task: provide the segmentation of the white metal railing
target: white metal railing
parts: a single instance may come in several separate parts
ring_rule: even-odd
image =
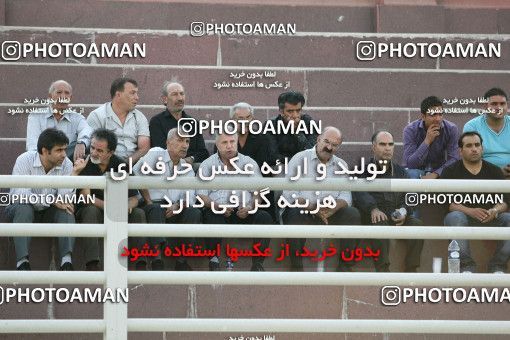
[[[60,188],[72,187],[105,189],[105,223],[101,225],[32,224],[0,225],[0,236],[59,236],[104,237],[104,272],[66,272],[44,271],[32,272],[2,271],[0,277],[0,284],[102,284],[109,288],[126,289],[128,284],[198,284],[253,285],[356,285],[374,286],[386,284],[432,286],[483,286],[487,287],[506,286],[510,285],[510,275],[473,274],[399,273],[342,273],[216,272],[127,272],[127,258],[119,257],[121,244],[130,236],[201,236],[247,237],[366,238],[424,239],[446,239],[450,238],[510,240],[510,234],[505,228],[483,227],[471,227],[455,228],[433,227],[314,226],[292,226],[266,225],[253,228],[242,225],[203,225],[197,226],[177,224],[169,228],[162,224],[139,225],[127,223],[127,200],[118,200],[118,197],[127,197],[127,188],[234,189],[251,189],[269,187],[274,190],[295,189],[297,185],[302,190],[328,190],[332,187],[350,191],[437,192],[510,192],[509,182],[504,180],[492,181],[448,180],[424,181],[404,179],[381,179],[371,182],[363,180],[331,179],[319,182],[309,178],[289,183],[283,178],[265,178],[256,182],[246,178],[233,178],[228,181],[203,182],[195,178],[181,178],[170,182],[156,178],[132,177],[120,183],[101,177],[2,176],[0,178],[0,187],[44,188],[49,186]],[[367,320],[207,319],[127,319],[127,304],[114,304],[107,302],[104,306],[104,320],[29,320],[0,320],[0,333],[103,333],[105,339],[127,339],[127,331],[172,332],[234,332],[243,331],[357,333],[443,333],[472,334],[510,334],[510,321],[408,320]]]

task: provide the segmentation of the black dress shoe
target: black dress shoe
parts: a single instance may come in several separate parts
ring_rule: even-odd
[[[101,270],[99,265],[99,261],[97,260],[94,260],[87,262],[85,268],[86,266],[86,271],[99,271]]]
[[[152,271],[160,271],[164,270],[164,262],[160,259],[156,259],[151,262],[151,265]]]
[[[60,267],[60,271],[72,271],[74,270],[73,266],[71,262],[66,262]]]
[[[135,266],[135,269],[138,271],[146,271],[147,269],[147,263],[144,261],[138,261]]]
[[[256,262],[258,263],[254,263],[251,268],[251,271],[265,271],[264,267],[263,267],[262,263],[260,263]]]
[[[209,261],[209,270],[212,271],[219,271],[220,269],[220,267],[219,262],[217,262]]]
[[[291,265],[291,272],[303,272],[304,270],[303,265],[301,264],[297,264],[295,265]]]
[[[19,266],[18,265],[17,270],[26,270],[30,271],[31,269],[29,262],[24,262]]]
[[[181,262],[177,261],[175,265],[174,271],[192,271],[192,269],[190,265],[186,262]]]
[[[338,265],[336,269],[337,272],[353,272],[352,266],[346,265],[345,265],[341,263],[341,264]]]

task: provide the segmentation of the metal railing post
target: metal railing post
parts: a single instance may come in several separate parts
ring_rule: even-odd
[[[127,181],[115,181],[108,176],[105,192],[104,222],[106,227],[106,236],[104,239],[104,269],[106,277],[106,283],[105,287],[114,290],[118,288],[123,289],[127,288],[127,257],[120,257],[120,252],[121,244],[127,245],[128,230],[127,226],[128,216],[128,186]],[[106,329],[103,339],[108,340],[120,340],[127,339],[127,315],[128,305],[125,303],[116,303],[106,302],[104,305],[104,317],[106,325]]]

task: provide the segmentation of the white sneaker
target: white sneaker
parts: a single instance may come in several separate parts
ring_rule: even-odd
[[[497,270],[498,271],[494,271],[493,274],[505,274],[505,272]]]
[[[463,273],[472,274],[472,271],[466,270],[464,271],[461,272]]]

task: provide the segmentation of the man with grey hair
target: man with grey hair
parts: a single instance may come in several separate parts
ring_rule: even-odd
[[[131,159],[134,164],[150,149],[150,137],[148,121],[144,114],[136,108],[139,99],[138,92],[138,83],[133,79],[125,77],[121,77],[114,80],[111,85],[110,90],[111,101],[104,104],[90,113],[86,120],[93,129],[104,128],[114,132],[118,138],[118,144],[114,154],[125,160]]]
[[[299,190],[284,190],[282,196],[291,204],[282,211],[283,225],[360,225],[360,215],[357,209],[352,206],[352,197],[351,192],[331,188],[332,190],[316,192]],[[290,178],[295,176],[299,168],[306,164],[303,173],[308,174],[300,178],[317,178],[319,165],[323,167],[326,178],[333,178],[340,163],[344,169],[348,167],[346,162],[335,155],[342,142],[342,134],[336,127],[326,127],[318,137],[316,145],[309,149],[296,153],[289,162],[286,178]],[[297,255],[305,245],[306,239],[289,239],[292,271],[303,271],[302,257]],[[357,240],[351,239],[341,239],[340,244],[340,249],[354,249]],[[337,271],[351,271],[352,263],[347,262],[340,258],[337,266]],[[328,198],[335,204],[322,207],[319,203]],[[299,202],[298,206],[305,205],[303,211],[294,204]]]
[[[254,159],[260,167],[266,162],[270,165],[274,165],[276,160],[270,146],[268,136],[264,134],[249,134],[248,124],[254,119],[254,110],[250,104],[244,102],[240,102],[231,107],[230,112],[230,118],[238,122],[238,151],[243,154],[248,156]],[[241,128],[241,121],[246,121],[244,132]]]
[[[270,145],[269,137],[265,134],[253,134],[249,133],[248,125],[254,118],[254,111],[252,106],[245,102],[238,102],[230,108],[230,119],[238,121],[238,144],[237,142],[238,151],[242,154],[250,157],[257,162],[258,166],[262,167],[265,162],[272,167],[276,162],[276,157]],[[277,220],[277,212],[273,203],[269,208],[262,208],[270,214],[275,223]],[[272,203],[274,202],[274,192],[270,191],[267,196],[268,200]],[[245,129],[241,129],[242,124],[244,123]],[[262,175],[265,177],[271,177],[270,173],[269,175]]]
[[[147,222],[154,224],[176,223],[201,224],[202,220],[202,215],[200,210],[191,206],[195,203],[195,190],[165,189],[142,189],[141,192],[146,204],[144,208],[147,216]],[[171,128],[167,135],[166,148],[154,147],[150,149],[148,153],[135,164],[133,171],[135,175],[142,176],[157,176],[166,180],[167,178],[175,175],[175,171],[180,172],[184,172],[186,166],[190,167],[184,159],[187,153],[191,139],[187,137],[181,137],[178,133],[177,128]],[[138,243],[140,249],[145,242],[149,243],[151,247],[164,247],[165,239],[161,237],[148,238],[140,239]],[[167,241],[173,246],[179,247],[191,244],[195,241],[189,238],[175,238]],[[177,258],[175,266],[175,270],[181,271],[192,270],[186,261],[184,255]],[[155,174],[144,171],[143,167],[148,165],[152,169],[156,169],[158,161],[164,163],[164,173]],[[151,266],[152,270],[164,270],[164,264],[160,256],[152,259]],[[194,177],[196,173],[190,168],[189,171],[179,177]],[[170,200],[173,205],[166,207],[162,207],[169,204],[166,198]],[[141,263],[136,265],[140,267]]]
[[[169,81],[165,81],[162,87],[162,93],[161,100],[167,109],[151,118],[149,125],[151,143],[151,147],[159,147],[165,150],[167,142],[167,135],[170,130],[177,127],[179,119],[194,119],[184,111],[185,99],[185,94],[184,87],[178,83]],[[185,157],[185,161],[189,163],[199,163],[206,159],[209,155],[202,134],[198,133],[190,138],[189,148]]]
[[[203,189],[197,190],[197,194],[204,203],[203,218],[205,224],[272,224],[271,216],[266,211],[259,209],[250,214],[249,212],[257,206],[260,198],[253,191],[231,190],[219,189],[221,190],[212,190]],[[199,173],[202,178],[214,176],[215,179],[219,179],[228,180],[228,174],[214,174],[212,171],[219,168],[234,171],[235,169],[232,163],[234,158],[239,157],[235,164],[242,169],[250,167],[252,169],[251,174],[246,174],[242,176],[252,178],[255,180],[262,177],[257,163],[251,158],[238,152],[238,135],[218,134],[216,137],[216,145],[218,152],[213,154],[200,165]],[[251,271],[264,271],[263,265],[264,257],[252,257],[252,264]],[[206,238],[206,249],[212,250],[221,245],[222,238]],[[269,247],[269,239],[253,239],[254,247],[259,243],[259,248],[262,252]],[[211,256],[209,263],[209,270],[214,271],[219,270],[219,256]],[[227,270],[231,269],[227,260]],[[231,203],[237,201],[237,205]]]
[[[352,195],[356,205],[362,213],[362,223],[377,226],[386,226],[390,225],[399,226],[419,226],[423,225],[422,221],[413,217],[411,207],[407,206],[404,192],[356,192]],[[409,178],[408,172],[393,160],[395,143],[393,136],[389,131],[383,130],[375,132],[371,138],[373,155],[369,163],[374,163],[381,172],[377,177],[390,179],[395,178]],[[380,256],[374,263],[375,270],[378,272],[390,272],[390,266],[389,254],[390,248],[390,239],[371,239],[369,241],[373,249],[380,251]],[[412,239],[406,240],[407,250],[405,261],[405,272],[416,272],[420,264],[420,259],[423,246],[423,240]],[[359,177],[364,178],[371,176],[367,171]]]
[[[57,80],[50,85],[49,90],[49,105],[37,112],[30,113],[28,117],[27,127],[26,150],[31,151],[37,150],[37,143],[40,133],[48,128],[55,128],[64,132],[69,140],[66,155],[74,161],[77,159],[85,157],[86,148],[88,148],[90,143],[90,137],[92,130],[82,115],[69,109],[69,104],[72,98],[72,88],[70,84],[64,80]]]

